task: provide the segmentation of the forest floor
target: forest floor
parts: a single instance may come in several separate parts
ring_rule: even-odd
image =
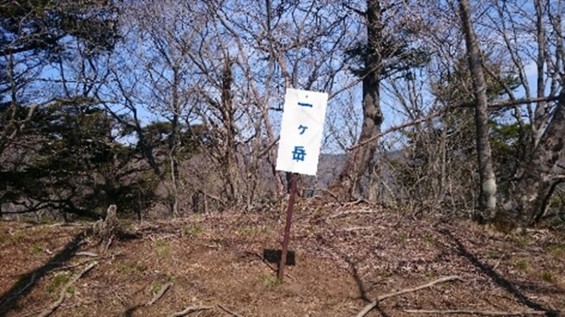
[[[287,267],[283,284],[276,279],[276,265],[263,260],[263,249],[279,249],[284,223],[284,210],[255,213],[226,212],[208,215],[191,215],[181,219],[135,222],[122,219],[121,224],[132,235],[113,240],[106,252],[91,236],[83,234],[90,224],[76,223],[71,225],[0,222],[0,316],[181,316],[180,312],[189,308],[187,316],[355,316],[375,299],[381,299],[366,316],[454,316],[510,314],[559,316],[565,309],[565,233],[539,229],[520,234],[506,234],[462,220],[448,220],[436,217],[419,219],[369,206],[305,206],[296,207],[290,249],[296,253],[296,265]],[[385,298],[387,294],[428,284],[444,277],[452,279],[428,287]]]

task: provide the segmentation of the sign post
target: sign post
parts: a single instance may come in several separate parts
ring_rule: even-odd
[[[297,174],[316,175],[328,97],[326,93],[317,92],[294,89],[287,89],[282,119],[276,169],[280,171],[291,172],[290,190],[281,256],[279,261],[277,277],[281,282],[283,279],[287,256],[293,210],[297,188]]]

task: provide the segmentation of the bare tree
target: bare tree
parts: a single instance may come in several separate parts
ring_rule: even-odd
[[[384,47],[383,20],[383,9],[379,0],[368,0],[366,10],[363,14],[366,20],[367,44],[364,59],[364,68],[360,74],[362,78],[363,110],[363,121],[358,143],[364,143],[364,145],[355,149],[350,153],[339,178],[340,186],[347,190],[346,194],[350,197],[354,197],[358,195],[360,179],[366,171],[375,154],[378,141],[376,137],[380,131],[380,127],[384,119],[381,109],[380,102],[380,88],[383,72],[383,56],[382,52]],[[365,141],[372,139],[369,143]]]
[[[487,87],[483,67],[482,55],[471,21],[471,9],[467,0],[459,0],[459,5],[461,22],[467,48],[467,55],[469,67],[471,73],[475,100],[475,113],[476,141],[480,184],[479,207],[479,214],[476,215],[478,219],[489,220],[494,217],[497,205],[497,185],[492,162],[491,148],[489,138],[489,119],[488,110]],[[484,210],[485,214],[480,214]]]

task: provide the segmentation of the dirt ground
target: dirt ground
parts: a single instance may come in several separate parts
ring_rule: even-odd
[[[35,224],[16,222],[0,222],[0,316],[35,316],[52,311],[51,316],[172,316],[186,309],[189,316],[354,316],[378,297],[405,289],[412,289],[444,277],[457,276],[453,280],[384,299],[365,316],[434,316],[447,313],[452,316],[504,313],[527,316],[534,315],[559,316],[565,309],[565,237],[563,233],[538,229],[522,234],[504,234],[466,221],[435,218],[416,219],[370,206],[326,206],[298,206],[293,224],[290,249],[296,253],[296,266],[287,267],[283,284],[276,279],[276,266],[262,259],[263,249],[279,249],[284,222],[284,210],[259,213],[226,212],[207,215],[190,215],[182,219],[137,222],[122,220],[120,225],[132,235],[113,240],[106,252],[93,237],[84,234],[90,224]]]

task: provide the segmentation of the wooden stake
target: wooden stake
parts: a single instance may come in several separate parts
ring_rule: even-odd
[[[284,236],[282,246],[281,258],[279,264],[277,277],[282,283],[284,275],[284,271],[287,259],[288,245],[290,237],[290,230],[291,226],[292,216],[297,188],[297,174],[292,172],[290,183],[290,192],[288,206],[287,211],[286,222],[284,232]]]

